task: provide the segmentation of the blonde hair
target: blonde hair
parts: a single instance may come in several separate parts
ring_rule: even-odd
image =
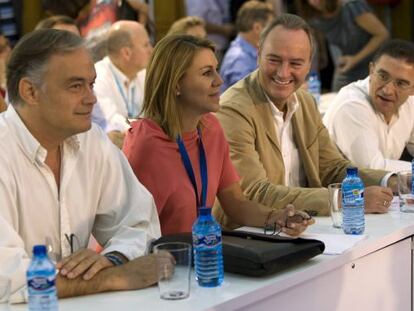
[[[209,49],[215,52],[215,45],[209,40],[187,35],[172,35],[162,38],[155,47],[147,69],[144,96],[143,106],[142,110],[145,117],[155,121],[165,132],[171,139],[176,139],[182,132],[181,108],[177,99],[178,85],[180,81],[192,63],[194,57],[197,52],[203,49]]]
[[[205,27],[205,23],[203,19],[199,17],[195,16],[187,16],[176,21],[172,24],[167,34],[168,35],[175,35],[182,34],[182,35],[186,34],[189,29],[194,27],[199,26]]]

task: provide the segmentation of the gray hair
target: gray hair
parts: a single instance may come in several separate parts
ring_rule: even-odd
[[[311,60],[315,53],[316,49],[316,45],[312,29],[309,25],[304,19],[297,15],[291,14],[282,14],[275,19],[265,28],[261,34],[259,44],[259,53],[262,49],[265,41],[269,33],[276,27],[280,25],[287,29],[292,30],[303,30],[307,35],[309,39],[311,48]]]
[[[23,101],[19,93],[19,83],[22,78],[29,78],[36,87],[41,87],[44,75],[47,69],[48,62],[52,56],[71,52],[84,46],[84,42],[82,38],[68,31],[52,29],[41,29],[29,33],[22,38],[12,51],[7,66],[7,90],[10,102],[14,105],[22,104]]]

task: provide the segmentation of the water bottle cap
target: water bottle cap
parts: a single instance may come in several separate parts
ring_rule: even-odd
[[[310,76],[318,76],[318,72],[314,70],[313,69],[310,73]]]
[[[350,175],[354,175],[358,174],[358,168],[356,167],[348,167],[347,170],[347,174]]]
[[[209,207],[200,207],[199,210],[199,214],[200,216],[204,216],[211,215],[211,208]]]
[[[33,248],[33,255],[45,255],[46,253],[46,246],[44,245],[35,245]]]

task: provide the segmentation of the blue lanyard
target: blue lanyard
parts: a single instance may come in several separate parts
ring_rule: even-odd
[[[201,132],[199,128],[197,130],[198,132],[199,152],[200,172],[202,185],[201,198],[199,197],[198,192],[195,176],[191,162],[188,154],[182,139],[179,135],[176,140],[178,145],[180,154],[187,173],[193,186],[195,192],[197,203],[197,216],[198,214],[198,207],[206,207],[206,200],[208,181],[207,165],[206,156],[201,137]]]
[[[128,112],[128,117],[131,118],[136,118],[138,114],[135,103],[135,86],[133,86],[131,90],[132,92],[131,101],[128,101],[128,99],[121,84],[114,71],[111,68],[111,72],[115,81],[117,88],[120,93]]]

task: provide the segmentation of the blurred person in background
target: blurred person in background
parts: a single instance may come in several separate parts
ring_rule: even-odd
[[[144,0],[73,0],[69,1],[65,0],[42,0],[42,6],[48,15],[65,15],[75,19],[82,36],[87,39],[87,48],[92,51],[93,60],[96,62],[106,56],[106,34],[112,24],[118,20],[135,20],[145,25],[150,22],[148,15],[149,8]]]
[[[146,30],[142,24],[134,21],[118,21],[112,25],[109,31],[107,39],[107,44],[108,56],[95,64],[95,68],[97,73],[97,77],[94,90],[98,101],[97,105],[100,109],[106,121],[106,131],[113,142],[121,149],[125,133],[130,126],[129,119],[137,118],[141,111],[142,103],[144,96],[145,69],[150,58],[153,49]]]
[[[168,35],[176,35],[181,34],[192,35],[201,38],[205,38],[207,34],[206,31],[205,27],[205,23],[203,19],[199,17],[195,16],[188,16],[180,19],[174,22],[171,26],[167,34]]]
[[[217,0],[185,0],[186,10],[188,16],[199,16],[205,21],[206,25],[205,25],[209,40],[212,40],[216,45],[216,53],[220,62],[229,44],[229,41],[236,33],[234,25],[231,23],[230,14],[230,5],[229,1]]]
[[[376,16],[365,0],[296,0],[297,9],[299,14],[306,19],[313,28],[322,32],[325,36],[328,43],[335,67],[334,77],[332,83],[332,91],[337,92],[344,86],[359,79],[363,79],[367,76],[369,63],[374,53],[383,41],[387,39],[389,35],[388,31],[383,24]]]
[[[221,88],[222,93],[229,87],[249,74],[257,68],[257,60],[258,46],[261,32],[274,16],[272,7],[270,4],[257,1],[246,1],[241,7],[237,14],[236,25],[238,32],[237,37],[233,40],[222,61],[220,68],[220,74],[224,82]]]

